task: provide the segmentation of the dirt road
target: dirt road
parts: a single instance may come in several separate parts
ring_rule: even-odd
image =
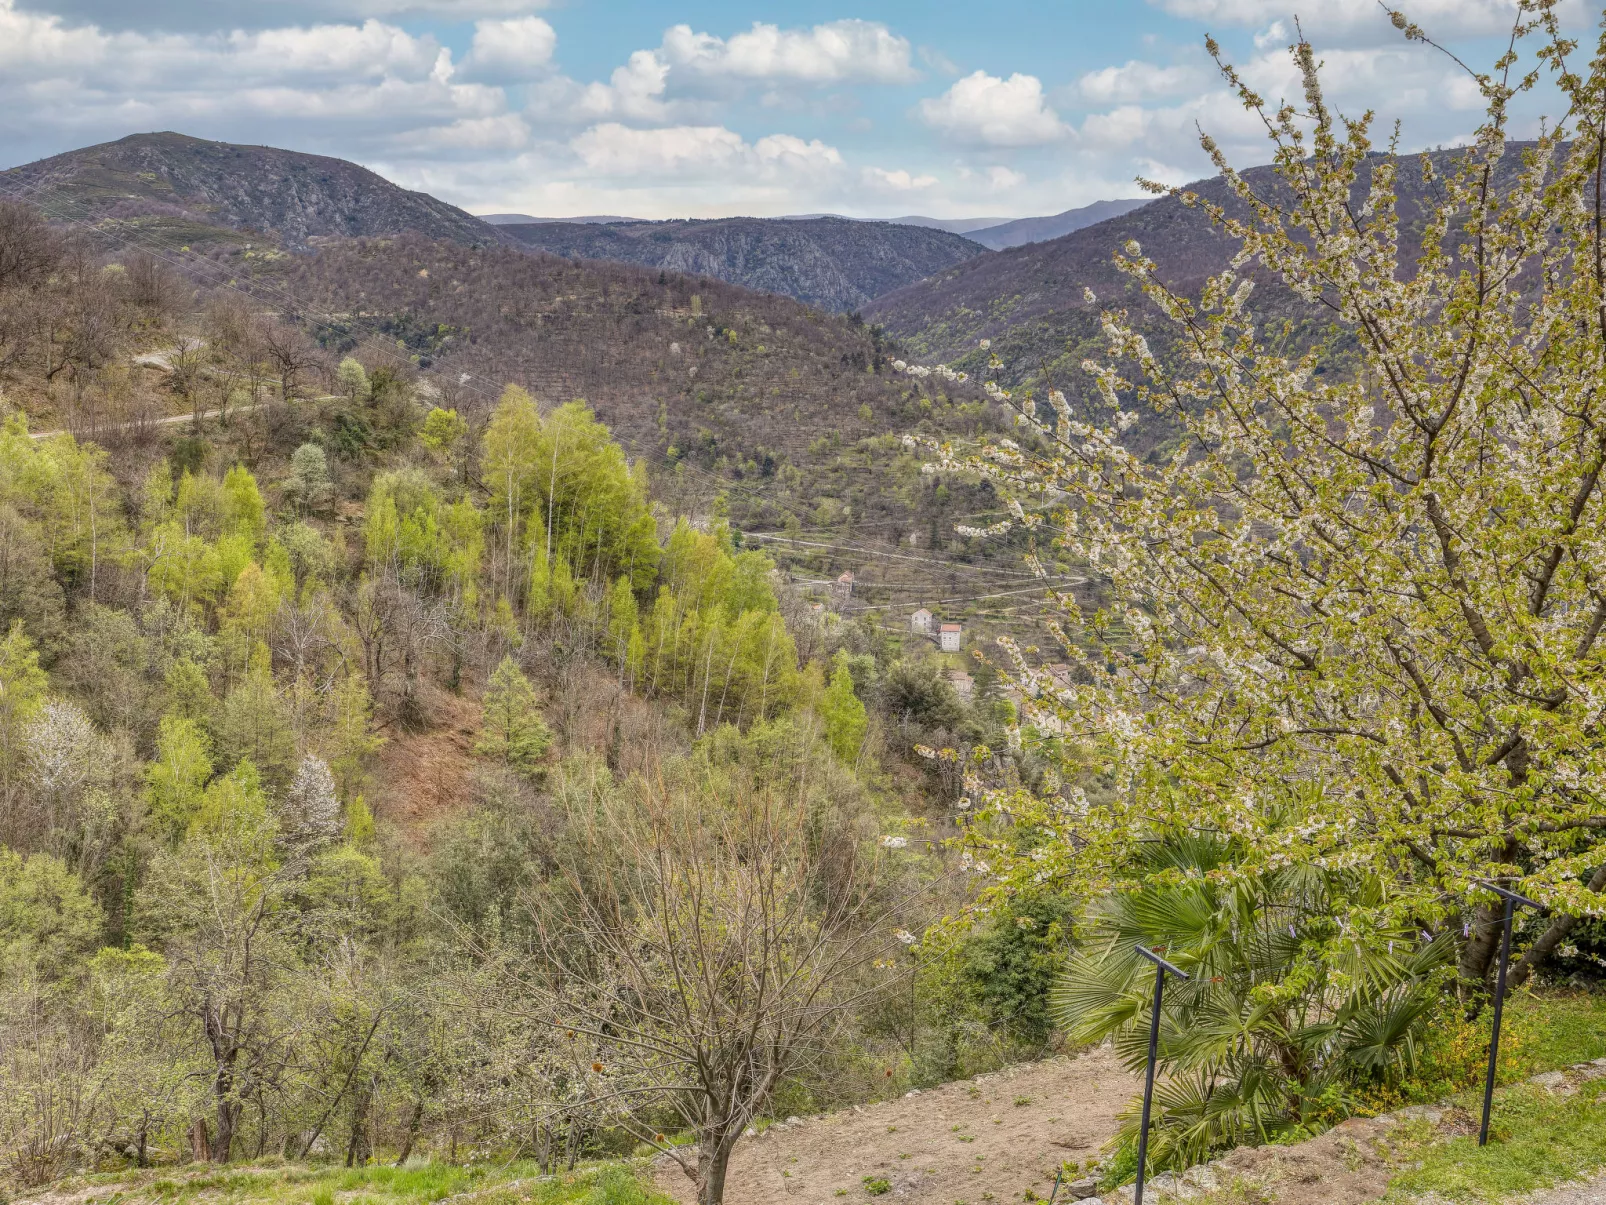
[[[865,1181],[886,1180],[886,1200],[924,1205],[1022,1201],[1028,1188],[1046,1199],[1061,1160],[1086,1161],[1117,1128],[1116,1116],[1142,1086],[1107,1049],[1030,1064],[870,1106],[772,1127],[763,1135],[740,1142],[733,1157],[725,1199],[735,1205],[838,1205],[841,1200],[864,1202],[873,1199]],[[695,1200],[691,1183],[674,1164],[659,1164],[659,1186],[683,1201]]]

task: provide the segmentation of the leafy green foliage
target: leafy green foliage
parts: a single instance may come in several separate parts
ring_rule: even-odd
[[[855,693],[852,676],[846,652],[838,652],[830,683],[821,701],[820,710],[826,738],[832,749],[843,762],[851,765],[857,761],[868,726],[867,714],[864,705]]]
[[[1012,900],[965,948],[964,974],[982,1004],[989,1022],[1003,1028],[1029,1048],[1042,1048],[1049,1040],[1055,1022],[1049,1011],[1050,993],[1065,966],[1071,942],[1072,905],[1065,897],[1040,893]]]
[[[1158,1167],[1186,1167],[1222,1147],[1299,1135],[1345,1107],[1347,1093],[1359,1086],[1401,1078],[1416,1069],[1424,1027],[1438,1002],[1438,976],[1453,950],[1448,938],[1424,942],[1413,928],[1359,934],[1341,922],[1347,899],[1381,890],[1374,880],[1298,867],[1233,881],[1220,873],[1240,855],[1232,842],[1214,836],[1171,836],[1139,847],[1131,885],[1113,892],[1095,908],[1085,948],[1072,955],[1052,999],[1071,1039],[1090,1043],[1111,1035],[1129,1067],[1146,1063],[1154,966],[1133,951],[1136,944],[1159,950],[1192,978],[1167,983],[1158,1054],[1166,1079],[1155,1091],[1158,1114],[1149,1152]],[[1124,1138],[1134,1141],[1130,1117]]]
[[[505,656],[492,675],[486,687],[481,738],[476,748],[481,754],[502,762],[524,774],[532,774],[538,769],[551,742],[551,735],[541,716],[536,695],[528,680],[511,656]]]

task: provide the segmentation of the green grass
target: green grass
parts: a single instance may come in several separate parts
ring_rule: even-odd
[[[1562,1067],[1606,1056],[1606,992],[1569,991],[1538,994],[1526,992],[1513,996],[1505,1005],[1507,1019],[1514,1018],[1526,1033],[1525,1061],[1535,1071]]]
[[[1457,1202],[1493,1202],[1589,1175],[1606,1164],[1606,1082],[1585,1083],[1576,1097],[1560,1097],[1526,1084],[1507,1089],[1497,1095],[1490,1145],[1479,1149],[1475,1136],[1441,1141],[1402,1144],[1398,1157],[1413,1165],[1392,1177],[1386,1202],[1399,1202],[1429,1194]],[[1475,1111],[1482,1101],[1468,1097],[1460,1101]]]
[[[473,1205],[670,1205],[669,1200],[650,1188],[630,1167],[618,1164],[599,1165],[548,1178],[532,1163],[516,1162],[511,1164],[464,1166],[440,1163],[401,1168],[378,1166],[356,1169],[302,1165],[250,1166],[231,1169],[185,1168],[84,1176],[82,1184],[102,1191],[86,1199],[84,1205],[249,1205],[426,1205],[470,1193]]]

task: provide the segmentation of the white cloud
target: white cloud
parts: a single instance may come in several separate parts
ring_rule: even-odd
[[[986,176],[990,187],[995,190],[1002,191],[1017,188],[1026,182],[1027,176],[1023,173],[1002,165],[994,165],[987,168]]]
[[[1149,0],[1172,15],[1221,25],[1260,28],[1280,20],[1288,23],[1285,28],[1292,30],[1292,18],[1298,16],[1307,37],[1394,43],[1402,38],[1376,0],[1323,0],[1315,4],[1302,4],[1295,0]],[[1413,20],[1437,39],[1503,35],[1510,31],[1518,14],[1518,0],[1404,0],[1398,5]],[[1558,7],[1562,20],[1575,25],[1585,19],[1583,0],[1564,0]]]
[[[1083,98],[1095,104],[1105,104],[1138,101],[1177,94],[1198,88],[1204,81],[1202,72],[1190,66],[1162,66],[1133,59],[1120,66],[1111,66],[1084,74],[1078,81],[1078,89]]]
[[[505,20],[481,20],[476,22],[472,45],[464,64],[465,68],[479,75],[510,80],[528,78],[541,73],[550,65],[557,43],[556,33],[548,22],[539,17],[527,15]]]
[[[749,145],[740,135],[722,126],[676,126],[640,129],[605,122],[583,132],[570,142],[573,150],[590,171],[609,176],[688,177],[735,173],[766,179],[833,173],[844,165],[839,150],[818,140],[808,141],[786,134],[769,135]]]
[[[154,129],[175,129],[201,136],[323,150],[361,159],[410,143],[451,142],[430,132],[455,129],[466,138],[488,138],[485,122],[508,115],[507,98],[499,88],[455,81],[451,54],[430,36],[418,36],[379,21],[184,36],[105,31],[94,25],[72,25],[57,17],[18,10],[13,0],[0,0],[0,141],[16,150],[42,145],[48,150]],[[504,124],[496,137],[505,144],[512,128]]]
[[[669,110],[664,100],[669,68],[653,51],[641,50],[633,53],[625,65],[615,69],[608,84],[594,82],[586,86],[581,93],[577,106],[578,112],[590,118],[615,116],[648,121],[662,121],[668,118]]]
[[[753,145],[753,155],[766,174],[786,173],[817,174],[834,172],[843,166],[843,158],[837,149],[817,139],[807,141],[792,135],[777,134],[761,138]]]
[[[708,33],[695,33],[689,25],[676,25],[665,32],[661,49],[663,57],[670,65],[694,74],[769,81],[792,81],[813,84],[853,82],[900,83],[916,79],[909,42],[879,23],[849,19],[802,29],[783,30],[775,25],[755,22],[751,30],[723,39]]]
[[[937,184],[938,180],[935,176],[927,175],[913,176],[909,171],[901,169],[889,170],[877,167],[865,168],[862,174],[865,184],[877,191],[891,193],[907,193],[931,188]]]
[[[1040,79],[1016,72],[1006,80],[978,70],[956,82],[941,96],[920,101],[920,112],[926,123],[958,141],[1002,147],[1032,146],[1054,141],[1068,134],[1068,129],[1046,100]]]
[[[725,166],[739,159],[748,147],[741,136],[727,128],[682,126],[647,130],[628,127],[617,123],[604,123],[586,130],[570,144],[589,170],[609,175],[658,175],[705,171]]]

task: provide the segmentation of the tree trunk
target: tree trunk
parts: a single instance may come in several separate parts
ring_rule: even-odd
[[[419,1130],[424,1108],[423,1098],[419,1097],[415,1101],[408,1125],[403,1145],[395,1161],[394,1166],[399,1167],[403,1166],[410,1154]]]
[[[216,1111],[216,1138],[212,1145],[212,1158],[214,1162],[226,1163],[230,1160],[233,1140],[241,1110],[241,1104],[226,1099],[218,1100]]]
[[[1524,984],[1535,970],[1546,960],[1576,926],[1578,918],[1565,915],[1553,919],[1545,931],[1512,967],[1508,979],[1508,989],[1514,989]],[[1588,891],[1599,893],[1606,889],[1606,865],[1602,865],[1587,882]]]
[[[1463,944],[1458,964],[1458,975],[1468,1018],[1476,1017],[1485,1002],[1489,972],[1499,945],[1502,928],[1502,914],[1490,906],[1479,906],[1473,910],[1470,933]]]
[[[729,1159],[735,1145],[737,1134],[722,1135],[705,1140],[700,1149],[697,1174],[698,1205],[723,1205],[726,1177]]]
[[[368,1130],[368,1116],[372,1099],[372,1085],[371,1083],[357,1096],[353,1106],[351,1131],[345,1160],[347,1168],[365,1166],[372,1154],[372,1148]]]
[[[212,1150],[205,1118],[197,1118],[192,1124],[190,1131],[191,1156],[194,1161],[203,1162],[209,1162],[212,1158]]]

